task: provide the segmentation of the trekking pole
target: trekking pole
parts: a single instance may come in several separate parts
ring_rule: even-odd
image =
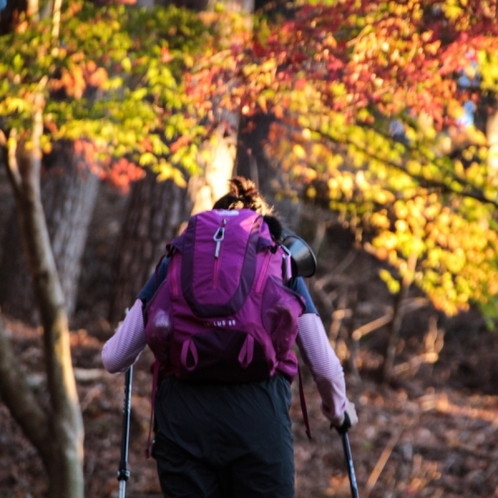
[[[117,478],[119,482],[119,498],[124,498],[126,490],[126,482],[130,476],[130,472],[128,468],[129,435],[131,408],[131,396],[132,384],[133,366],[130,366],[125,375],[125,381],[123,413],[122,439],[121,446],[121,458],[119,464],[119,469],[117,474]]]
[[[350,484],[351,493],[353,498],[359,498],[359,495],[356,478],[348,436],[347,431],[351,425],[349,417],[347,413],[345,413],[345,418],[343,423],[341,427],[336,428],[341,437],[347,465]]]

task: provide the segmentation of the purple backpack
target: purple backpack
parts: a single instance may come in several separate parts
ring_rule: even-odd
[[[191,218],[185,231],[169,244],[171,257],[166,276],[147,307],[145,332],[148,343],[165,374],[173,374],[181,379],[204,381],[237,382],[261,380],[280,372],[292,380],[297,372],[297,360],[291,349],[297,336],[297,320],[304,310],[303,298],[285,286],[285,280],[290,277],[290,254],[273,240],[262,216],[251,210],[212,210],[195,215]]]

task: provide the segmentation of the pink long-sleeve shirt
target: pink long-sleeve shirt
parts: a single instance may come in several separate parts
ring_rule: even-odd
[[[298,328],[297,345],[301,353],[303,360],[310,370],[322,400],[321,406],[323,414],[332,421],[340,418],[345,411],[347,402],[344,374],[342,367],[338,358],[330,344],[320,317],[313,313],[306,313],[298,319]],[[135,363],[146,346],[142,308],[142,301],[137,299],[116,332],[105,344],[102,351],[102,359],[104,367],[111,373],[118,373],[125,372],[131,365]]]

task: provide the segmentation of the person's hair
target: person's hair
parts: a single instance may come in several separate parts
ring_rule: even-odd
[[[236,209],[250,209],[262,215],[265,221],[268,225],[271,233],[277,240],[281,238],[282,230],[282,226],[280,222],[273,214],[273,207],[268,204],[257,188],[253,181],[240,176],[235,176],[229,182],[229,192],[215,202],[213,209],[225,209],[229,210]]]
[[[213,209],[250,209],[264,215],[271,214],[273,209],[265,200],[253,181],[240,176],[236,176],[229,180],[229,192],[214,203]]]

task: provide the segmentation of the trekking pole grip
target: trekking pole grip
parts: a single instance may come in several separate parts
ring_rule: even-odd
[[[341,426],[336,428],[336,429],[340,435],[345,434],[351,426],[351,421],[349,416],[347,412],[345,412],[344,415],[344,420]]]

